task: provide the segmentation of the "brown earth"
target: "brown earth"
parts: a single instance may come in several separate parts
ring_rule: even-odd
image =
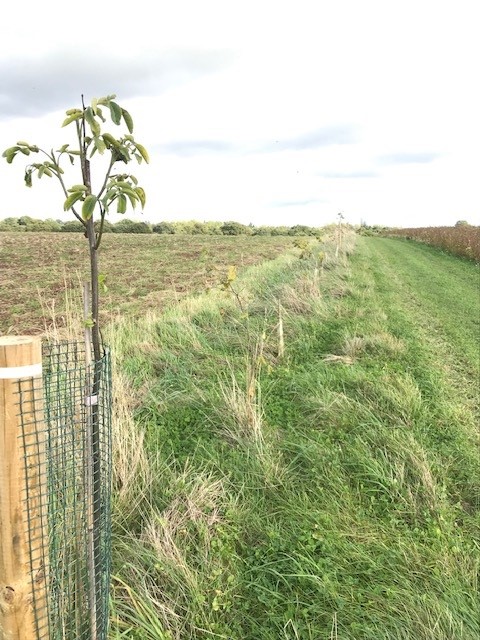
[[[106,276],[107,291],[102,294],[102,319],[106,320],[116,314],[140,315],[149,309],[160,309],[188,294],[203,291],[211,287],[219,286],[229,265],[235,265],[239,274],[244,267],[274,258],[293,246],[293,238],[281,236],[212,236],[109,234],[104,236],[100,253],[100,272]],[[81,299],[81,281],[88,279],[88,254],[86,240],[80,233],[15,233],[1,232],[0,237],[0,334],[43,333],[54,321],[59,327],[65,324],[66,296]]]

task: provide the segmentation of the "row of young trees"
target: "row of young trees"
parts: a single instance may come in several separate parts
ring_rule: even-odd
[[[263,226],[245,225],[235,221],[223,222],[209,221],[205,222],[191,221],[176,221],[170,222],[164,221],[153,224],[146,222],[123,219],[114,224],[105,219],[103,223],[103,233],[171,234],[188,235],[235,235],[292,236],[316,236],[320,233],[320,229],[303,225],[287,226]],[[0,221],[0,232],[84,232],[86,227],[78,220],[65,221],[50,219],[42,220],[33,218],[29,216],[23,216],[18,218],[10,217]]]

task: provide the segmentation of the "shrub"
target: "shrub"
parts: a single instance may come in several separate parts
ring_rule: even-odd
[[[152,228],[150,224],[143,222],[138,222],[127,219],[124,219],[112,226],[112,231],[115,233],[123,233],[148,234],[152,233]]]
[[[162,234],[175,234],[175,228],[173,224],[166,222],[161,222],[154,225],[153,225],[152,229],[153,233]]]

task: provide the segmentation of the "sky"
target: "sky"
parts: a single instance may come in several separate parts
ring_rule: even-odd
[[[348,223],[405,227],[451,225],[460,219],[480,225],[479,187],[480,105],[478,24],[480,9],[479,0],[153,0],[79,2],[25,0],[5,5],[0,30],[0,151],[22,139],[47,149],[74,142],[74,127],[61,128],[65,110],[92,98],[114,93],[135,120],[135,138],[149,150],[151,164],[129,168],[145,189],[148,200],[143,214],[127,212],[127,217],[154,222],[165,220],[231,220],[258,225],[322,225],[334,222],[341,211]],[[1,217],[28,215],[41,218],[70,219],[63,211],[63,196],[55,182],[45,177],[27,190],[22,180],[27,158],[0,162]],[[79,175],[71,175],[72,184],[80,182]]]

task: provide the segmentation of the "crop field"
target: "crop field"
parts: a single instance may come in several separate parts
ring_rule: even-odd
[[[235,265],[239,272],[247,266],[274,258],[293,245],[292,237],[203,236],[110,234],[104,236],[100,253],[100,272],[106,275],[106,290],[102,295],[102,318],[107,320],[118,313],[138,314],[153,309],[160,310],[168,303],[190,294],[220,285],[229,265]],[[88,278],[88,252],[86,240],[81,234],[35,233],[22,234],[0,232],[0,333],[41,333],[53,320],[61,326],[65,323],[65,294],[80,295],[82,281]]]
[[[469,225],[462,225],[453,227],[436,227],[393,229],[389,230],[386,235],[396,237],[406,238],[425,243],[442,249],[454,255],[475,260],[480,263],[480,227]]]

